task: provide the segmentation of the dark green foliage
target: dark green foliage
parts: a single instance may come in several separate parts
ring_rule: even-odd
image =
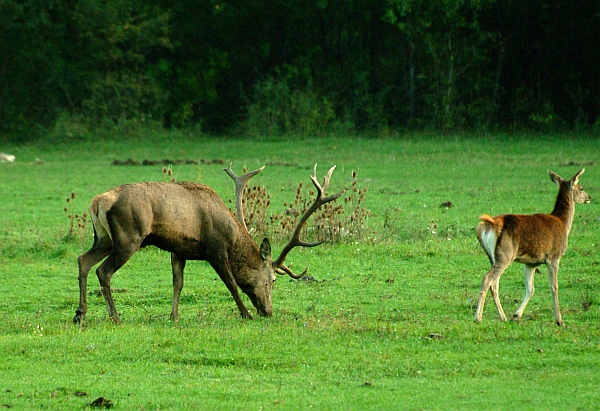
[[[143,2],[139,0],[5,0],[0,3],[0,126],[1,136],[23,141],[54,127],[58,119],[71,118],[82,124],[122,130],[141,123],[156,123],[168,127],[193,127],[216,133],[234,129],[250,136],[324,136],[347,131],[367,131],[381,134],[404,129],[451,130],[462,129],[593,130],[600,113],[600,47],[600,1],[546,1],[451,0],[221,0]],[[55,132],[53,139],[71,138]]]

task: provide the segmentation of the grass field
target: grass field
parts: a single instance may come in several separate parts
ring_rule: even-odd
[[[203,409],[210,410],[463,410],[468,409],[529,410],[600,410],[600,292],[599,259],[600,210],[600,140],[578,136],[410,137],[383,140],[351,138],[279,142],[231,140],[157,133],[122,141],[0,147],[18,158],[15,163],[0,163],[0,402],[0,409],[85,409],[100,396],[113,402],[114,409],[133,410]],[[360,236],[312,249],[294,249],[288,258],[298,270],[308,266],[314,281],[294,281],[280,276],[273,292],[273,317],[242,320],[229,292],[206,262],[188,263],[178,323],[169,322],[172,293],[169,254],[151,247],[138,252],[112,279],[121,323],[111,324],[93,271],[89,278],[90,306],[84,328],[71,323],[78,301],[77,256],[92,246],[91,224],[69,236],[69,213],[84,213],[93,195],[130,181],[164,181],[162,166],[115,166],[112,162],[131,158],[137,161],[171,159],[221,159],[225,165],[172,165],[174,178],[208,183],[226,200],[233,197],[233,184],[221,168],[232,161],[234,169],[268,167],[251,182],[265,186],[271,192],[274,213],[292,198],[300,180],[307,186],[315,162],[319,178],[335,163],[330,192],[351,185],[353,169],[358,171],[358,186],[369,188],[364,203],[371,213]],[[558,189],[548,178],[548,168],[568,179],[583,166],[587,169],[580,182],[592,197],[591,204],[577,206],[568,250],[559,270],[560,299],[565,328],[555,326],[545,266],[537,277],[536,292],[520,322],[501,323],[489,295],[481,325],[472,323],[480,282],[489,264],[474,235],[480,214],[551,212]],[[522,265],[515,263],[503,275],[499,292],[507,315],[515,311],[524,295]],[[272,239],[275,256],[286,240]],[[254,312],[251,302],[244,296],[247,307]]]

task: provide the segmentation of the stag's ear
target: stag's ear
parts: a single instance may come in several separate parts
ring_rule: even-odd
[[[549,176],[550,174],[551,181],[558,185],[563,181],[563,178],[561,177],[557,174],[550,170],[548,170]]]
[[[263,260],[266,260],[271,259],[271,246],[269,241],[268,238],[264,238],[260,246],[260,254]]]

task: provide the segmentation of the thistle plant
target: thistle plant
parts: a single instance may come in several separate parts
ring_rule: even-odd
[[[71,192],[69,197],[66,198],[66,205],[63,210],[66,214],[69,221],[69,225],[68,238],[74,238],[77,236],[82,237],[84,234],[87,226],[89,214],[86,211],[81,214],[75,212],[75,202],[76,196],[75,192]]]
[[[366,224],[370,211],[364,207],[364,202],[367,192],[367,187],[358,187],[358,173],[353,170],[351,186],[346,196],[334,203],[327,203],[314,213],[313,218],[304,226],[302,235],[311,241],[322,239],[327,239],[333,242],[339,242],[343,240],[360,239],[364,236]],[[263,187],[246,188],[243,199],[244,212],[246,223],[253,236],[260,237],[267,236],[277,239],[284,239],[289,237],[295,228],[300,217],[311,204],[315,194],[314,189],[306,189],[301,181],[296,188],[294,199],[283,203],[283,212],[268,214],[267,210],[271,203],[271,194]]]
[[[173,171],[171,165],[168,165],[168,167],[163,167],[162,170],[163,176],[166,182],[175,182],[175,178],[173,176]]]

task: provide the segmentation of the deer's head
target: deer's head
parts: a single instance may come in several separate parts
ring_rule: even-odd
[[[573,200],[575,204],[586,204],[591,202],[591,197],[584,189],[579,183],[580,176],[584,173],[585,169],[582,169],[574,175],[570,180],[565,180],[557,174],[549,170],[548,172],[552,181],[556,184],[562,187],[564,186],[567,191],[572,195]]]

